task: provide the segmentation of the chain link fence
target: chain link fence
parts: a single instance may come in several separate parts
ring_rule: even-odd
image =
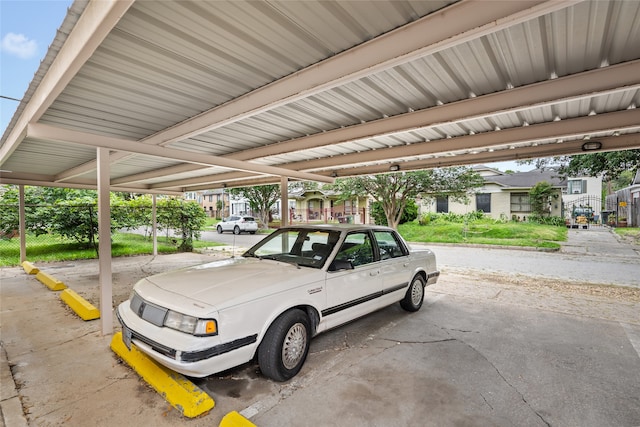
[[[46,261],[93,258],[98,258],[98,208],[94,205],[25,205],[26,249],[27,259],[34,261]],[[138,254],[151,254],[153,250],[152,231],[152,210],[150,206],[111,206],[111,243],[113,256],[122,256]],[[199,237],[199,230],[193,231],[189,225],[192,218],[179,206],[176,207],[157,207],[156,212],[158,250],[161,254],[191,249],[192,240]],[[0,266],[16,265],[20,262],[19,206],[10,204],[0,204]]]

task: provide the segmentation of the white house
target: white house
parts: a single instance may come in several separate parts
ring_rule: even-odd
[[[549,207],[551,216],[570,216],[574,206],[590,206],[598,216],[602,208],[601,197],[602,181],[601,177],[596,178],[586,177],[564,179],[554,170],[534,170],[526,172],[505,173],[483,165],[474,166],[474,170],[483,177],[485,182],[483,186],[477,189],[475,194],[471,194],[468,204],[456,202],[446,197],[428,202],[421,207],[421,212],[452,212],[462,214],[478,210],[484,212],[491,218],[524,220],[532,213],[529,192],[537,183],[544,181],[549,182],[556,191]]]

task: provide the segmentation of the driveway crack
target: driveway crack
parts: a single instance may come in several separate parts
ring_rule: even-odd
[[[552,427],[550,423],[544,419],[540,413],[534,409],[521,392],[512,384],[506,378],[495,365],[495,364],[488,359],[484,354],[471,345],[461,340],[459,341],[464,344],[470,348],[484,359],[495,371],[502,380],[506,384],[514,391],[515,391],[520,398],[531,411],[548,427]],[[485,401],[486,403],[486,399],[482,396]]]

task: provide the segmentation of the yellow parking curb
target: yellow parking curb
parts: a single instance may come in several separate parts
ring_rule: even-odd
[[[258,427],[248,420],[236,411],[232,411],[223,417],[218,427]]]
[[[25,261],[20,265],[22,265],[26,273],[29,274],[35,275],[36,274],[39,272],[39,269],[32,264],[31,262]]]
[[[61,292],[60,297],[76,314],[86,321],[100,318],[100,313],[98,309],[74,291],[68,288]]]
[[[114,335],[110,346],[113,351],[128,364],[149,384],[158,392],[175,408],[185,416],[191,418],[199,416],[212,409],[215,404],[213,399],[185,377],[165,367],[160,365],[140,351],[132,343],[130,351],[125,345],[122,338],[122,333],[118,332]]]
[[[46,285],[50,290],[55,291],[63,290],[68,287],[62,282],[56,279],[50,275],[42,271],[39,271],[36,276],[36,279]]]

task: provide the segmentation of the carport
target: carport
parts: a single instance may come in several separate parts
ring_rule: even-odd
[[[600,1],[352,1],[256,2],[234,1],[75,1],[4,135],[0,147],[0,181],[6,184],[98,189],[100,213],[100,264],[102,333],[112,333],[109,191],[175,194],[204,189],[279,183],[285,188],[289,179],[331,182],[338,177],[590,152],[640,148],[640,2]]]

